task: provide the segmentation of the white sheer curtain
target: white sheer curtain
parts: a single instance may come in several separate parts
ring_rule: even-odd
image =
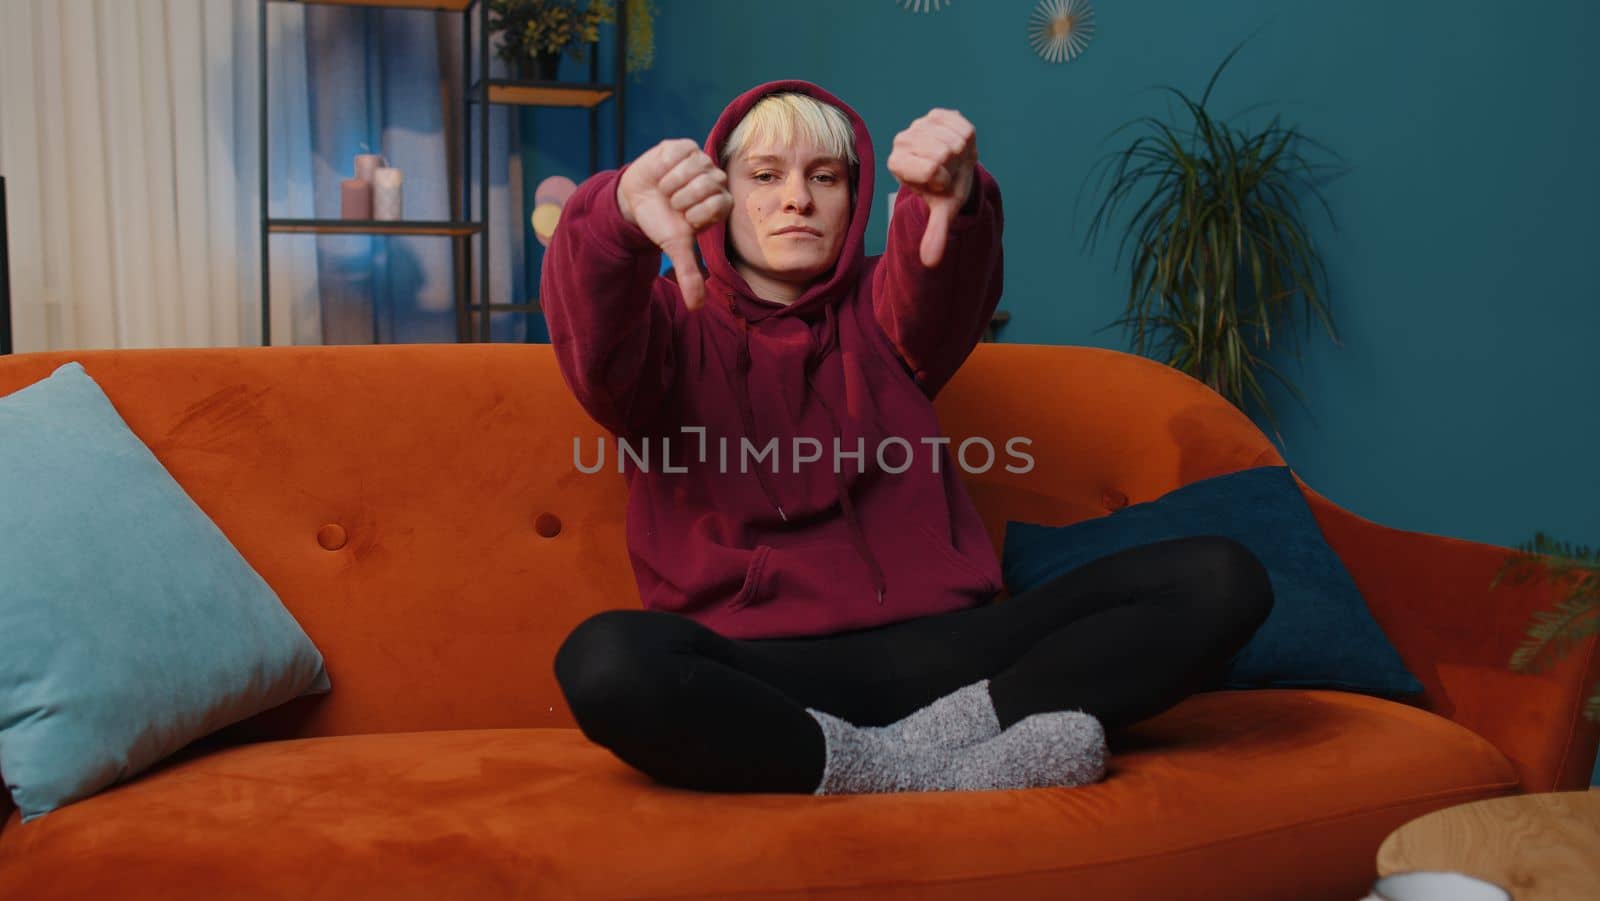
[[[260,344],[260,299],[256,0],[0,0],[0,173],[8,178],[15,350]],[[269,19],[271,171],[269,205],[274,216],[311,217],[313,207],[303,10],[297,4],[278,4]],[[272,343],[320,343],[315,243],[299,238],[272,238]]]

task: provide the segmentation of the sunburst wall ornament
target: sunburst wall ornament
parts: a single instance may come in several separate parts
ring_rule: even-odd
[[[896,0],[897,4],[910,11],[921,13],[935,12],[951,4],[952,0]]]
[[[1040,0],[1030,19],[1030,44],[1042,58],[1055,63],[1070,61],[1083,51],[1094,34],[1094,9],[1088,0]]]

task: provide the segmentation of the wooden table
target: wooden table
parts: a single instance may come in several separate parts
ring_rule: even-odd
[[[1437,811],[1410,821],[1388,836],[1378,851],[1377,866],[1380,876],[1408,870],[1452,870],[1493,882],[1509,890],[1516,901],[1593,901],[1600,898],[1600,791],[1587,790],[1519,795],[1474,802]]]

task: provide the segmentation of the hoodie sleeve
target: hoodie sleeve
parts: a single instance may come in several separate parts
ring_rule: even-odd
[[[619,436],[641,433],[650,423],[648,418],[665,411],[676,368],[673,318],[678,300],[676,284],[659,275],[661,252],[643,231],[623,218],[616,202],[616,186],[624,168],[598,173],[585,181],[566,202],[543,263],[540,300],[561,374],[578,401],[596,422]]]
[[[873,273],[872,293],[875,319],[923,392],[931,399],[955,373],[982,336],[999,301],[1003,285],[1003,212],[998,184],[982,164],[975,164],[972,194],[951,222],[944,255],[937,267],[925,269],[920,261],[920,246],[929,215],[928,203],[913,191],[901,191],[894,207],[885,253]]]

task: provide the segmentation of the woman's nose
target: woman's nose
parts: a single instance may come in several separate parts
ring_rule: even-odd
[[[791,180],[786,187],[786,207],[804,211],[809,208],[812,201],[808,186],[804,177],[797,180]]]

